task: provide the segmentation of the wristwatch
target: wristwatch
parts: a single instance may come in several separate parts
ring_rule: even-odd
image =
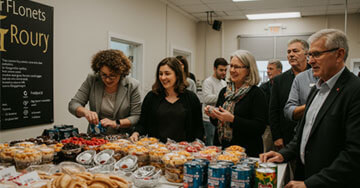
[[[121,124],[119,119],[117,119],[116,122],[116,127],[117,129],[121,127]]]

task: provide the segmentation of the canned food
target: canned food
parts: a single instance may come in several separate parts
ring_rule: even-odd
[[[276,176],[278,171],[277,169],[277,165],[275,163],[267,162],[265,163],[261,163],[260,162],[259,167],[264,168],[270,168],[275,170]]]
[[[71,128],[72,130],[72,136],[78,136],[79,135],[79,131],[78,128]]]
[[[203,172],[202,174],[203,178],[203,186],[205,187],[207,186],[208,176],[208,169],[210,162],[209,160],[205,159],[195,158],[197,159],[193,159],[193,161],[195,161],[205,164],[202,166]]]
[[[231,188],[250,188],[251,186],[250,182],[251,174],[251,170],[248,166],[240,165],[236,165],[238,166],[233,166],[231,170]]]
[[[208,172],[208,188],[226,188],[226,181],[225,183],[227,167],[224,165],[223,165],[216,163],[212,163],[209,165]]]
[[[230,187],[231,179],[231,168],[234,164],[233,162],[227,161],[218,161],[217,163],[225,167],[226,167],[226,172],[225,181],[226,187]]]
[[[277,179],[276,174],[274,169],[268,168],[263,168],[259,167],[261,168],[256,169],[255,182],[255,188],[264,188],[262,187],[271,188],[276,188],[277,186]]]
[[[184,188],[198,188],[203,186],[204,179],[203,178],[204,171],[203,167],[205,166],[205,163],[203,163],[195,161],[189,161],[191,162],[186,162],[184,165],[184,173],[183,184]]]

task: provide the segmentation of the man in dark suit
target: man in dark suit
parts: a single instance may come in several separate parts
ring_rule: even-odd
[[[282,73],[282,65],[280,61],[281,60],[273,59],[271,60],[269,60],[267,67],[267,74],[269,79],[268,81],[261,84],[259,88],[264,92],[266,99],[267,104],[269,107],[269,103],[271,94],[271,89],[273,82],[273,78],[278,75]],[[269,123],[269,117],[267,117],[267,125],[263,135],[263,138],[264,152],[266,152],[274,149],[274,145],[271,133],[271,131]]]
[[[346,37],[344,33],[338,30],[332,29],[324,29],[312,35],[309,39],[311,46],[308,54],[309,60],[314,72],[314,76],[319,77],[319,81],[312,89],[307,100],[306,105],[305,114],[301,120],[295,137],[286,147],[278,152],[273,151],[260,155],[260,160],[270,162],[286,162],[296,158],[298,163],[295,175],[297,181],[292,181],[287,184],[285,188],[304,187],[310,188],[315,187],[335,187],[339,188],[350,187],[359,187],[357,179],[360,175],[360,79],[353,74],[345,67],[345,63],[348,53],[348,45]]]
[[[308,43],[306,41],[298,39],[293,39],[288,43],[287,56],[291,69],[275,77],[273,80],[270,98],[269,111],[269,119],[272,136],[274,143],[275,149],[278,150],[282,148],[291,141],[295,133],[296,122],[292,121],[286,119],[284,115],[284,108],[287,101],[291,89],[292,83],[294,79],[297,74],[304,71],[308,68],[307,61],[305,54],[309,47]]]

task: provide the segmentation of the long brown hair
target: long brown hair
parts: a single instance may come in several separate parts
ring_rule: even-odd
[[[156,77],[156,80],[152,87],[152,91],[157,94],[162,94],[160,93],[166,94],[165,89],[161,83],[159,77],[159,73],[161,65],[162,66],[167,65],[175,72],[176,80],[174,88],[174,91],[179,94],[179,93],[183,93],[187,86],[185,80],[184,76],[179,60],[173,57],[168,57],[166,58],[165,58],[158,64],[155,77]]]

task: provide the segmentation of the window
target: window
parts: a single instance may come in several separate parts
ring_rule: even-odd
[[[275,35],[271,36],[255,35],[238,35],[238,45],[239,49],[249,50],[254,56],[257,61],[258,71],[259,69],[259,74],[261,78],[261,82],[266,82],[268,79],[266,71],[267,71],[267,66],[268,60],[273,59],[279,59],[283,66],[283,72],[284,72],[291,68],[287,60],[287,43],[291,40],[295,38],[307,40],[311,33],[307,34],[289,35]]]
[[[108,42],[108,48],[112,49],[116,49],[120,50],[129,58],[132,63],[132,68],[129,76],[133,77],[134,78],[140,82],[141,86],[141,93],[143,97],[144,91],[144,86],[141,84],[144,83],[143,76],[143,64],[144,60],[143,58],[144,44],[145,43],[140,40],[136,39],[132,39],[131,37],[125,37],[125,36],[113,33],[109,33]]]

